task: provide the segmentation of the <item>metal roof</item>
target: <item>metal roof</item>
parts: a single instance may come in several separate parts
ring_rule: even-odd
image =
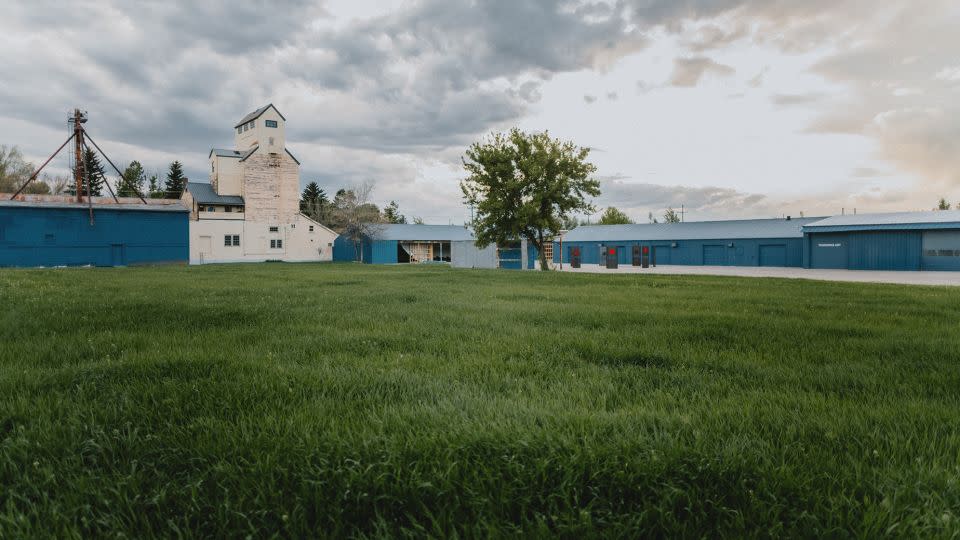
[[[905,230],[928,229],[960,229],[960,210],[945,211],[908,212],[869,214],[859,214],[835,216],[819,220],[804,227],[806,232],[832,232],[862,230]]]
[[[270,103],[248,114],[236,124],[235,124],[234,128],[239,127],[248,122],[254,120],[260,116],[270,108],[272,107],[277,113],[285,122],[286,118],[280,112],[272,103]]]
[[[179,203],[152,204],[132,203],[102,203],[94,202],[92,206],[95,211],[107,210],[161,212],[190,212],[186,207]],[[86,200],[82,203],[75,202],[29,201],[0,199],[0,207],[71,209],[87,210],[89,206]]]
[[[191,194],[196,202],[200,204],[217,204],[243,206],[245,202],[241,196],[223,196],[216,193],[211,185],[207,183],[192,182],[188,182],[186,188]]]
[[[464,226],[450,225],[391,224],[383,224],[378,226],[378,232],[374,235],[377,240],[402,241],[474,241],[475,239],[471,231]]]
[[[604,241],[659,240],[705,240],[726,239],[801,238],[803,225],[823,219],[824,218],[761,219],[650,224],[608,225],[594,225],[580,226],[563,235],[563,242]]]
[[[241,162],[245,161],[245,160],[259,149],[259,148],[258,144],[243,153],[240,160]]]
[[[219,157],[240,158],[244,155],[242,152],[236,150],[220,149],[211,149],[209,156],[216,155]]]

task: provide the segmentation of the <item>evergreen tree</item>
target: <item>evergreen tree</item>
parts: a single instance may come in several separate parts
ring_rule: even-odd
[[[101,196],[103,187],[105,180],[105,171],[96,153],[91,149],[87,148],[83,154],[83,162],[84,184],[82,187],[82,195]],[[70,193],[75,194],[76,189],[72,186]]]
[[[166,198],[179,199],[186,185],[187,179],[184,174],[182,164],[178,161],[174,161],[171,165],[166,177],[165,190],[164,194]]]
[[[391,201],[383,210],[383,218],[384,222],[394,224],[406,224],[407,222],[405,215],[400,214],[398,205],[395,201]]]
[[[329,200],[324,190],[320,188],[316,182],[310,182],[303,191],[300,202],[300,209],[303,214],[312,219],[322,224],[327,225],[326,221],[329,207]]]
[[[142,193],[146,179],[146,174],[142,166],[139,161],[132,161],[124,171],[117,189],[117,195],[121,197],[135,197]]]
[[[159,177],[156,173],[150,176],[148,183],[149,191],[149,197],[155,199],[164,197],[164,193],[161,190]]]
[[[941,198],[938,205],[938,210],[949,210],[951,209],[951,205],[945,198]]]

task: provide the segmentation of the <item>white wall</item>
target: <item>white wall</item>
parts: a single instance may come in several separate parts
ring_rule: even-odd
[[[304,216],[300,215],[284,224],[234,220],[202,219],[190,222],[190,264],[199,264],[221,262],[258,262],[268,260],[279,260],[291,262],[320,261],[331,261],[336,233],[310,220]],[[240,235],[240,246],[224,246],[224,235]],[[283,239],[283,249],[270,249],[270,239]],[[269,231],[270,226],[277,226],[279,230],[276,234]],[[312,233],[309,229],[311,225],[314,229]]]
[[[239,158],[227,157],[221,157],[214,154],[210,157],[213,168],[210,174],[210,183],[219,195],[228,196],[242,196],[241,181],[242,175],[240,162]]]
[[[258,144],[263,151],[281,153],[285,148],[285,123],[275,108],[271,107],[255,120],[255,127],[237,135],[235,127],[234,129],[236,149],[243,151]],[[266,128],[266,120],[277,121],[278,128]],[[273,144],[269,141],[272,136]]]

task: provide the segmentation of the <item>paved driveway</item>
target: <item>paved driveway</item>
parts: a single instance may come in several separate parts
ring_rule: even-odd
[[[609,270],[598,265],[584,265],[579,269],[570,268],[568,264],[564,264],[562,271],[613,274],[627,274],[632,273],[678,275],[703,275],[803,279],[835,281],[882,283],[920,285],[960,286],[960,272],[914,271],[865,271],[762,267],[672,266],[659,266],[646,269],[621,265],[617,270]]]

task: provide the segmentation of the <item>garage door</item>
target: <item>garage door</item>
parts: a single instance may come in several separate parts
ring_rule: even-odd
[[[720,245],[703,245],[703,264],[707,266],[724,266],[728,264],[727,261],[726,246]]]
[[[922,245],[922,264],[924,270],[935,270],[960,271],[960,231],[927,231],[923,233]]]
[[[914,231],[885,231],[881,232],[863,232],[849,233],[849,269],[856,270],[919,270],[921,263],[921,233]]]
[[[654,260],[657,265],[671,265],[671,260],[670,256],[671,252],[671,247],[667,245],[661,245],[657,246],[653,246],[653,250]]]
[[[786,245],[761,245],[759,251],[759,265],[763,267],[783,267],[787,266],[787,252]]]

